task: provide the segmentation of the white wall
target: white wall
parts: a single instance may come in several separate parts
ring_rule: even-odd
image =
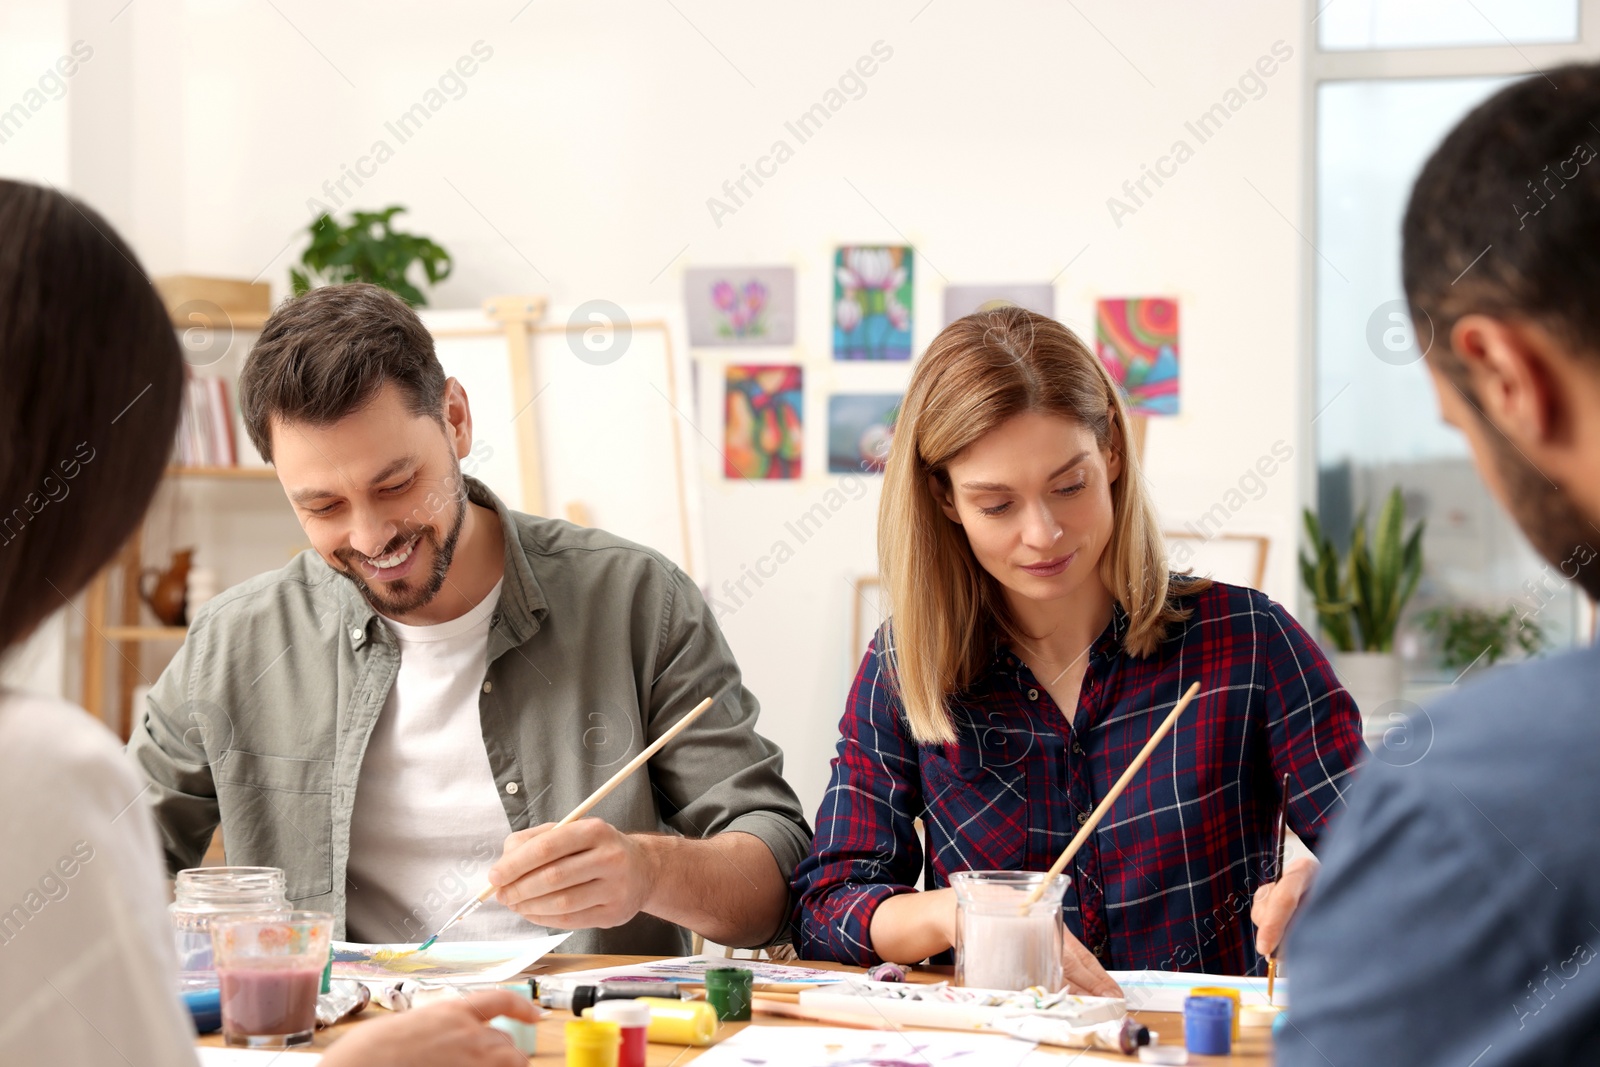
[[[435,293],[437,306],[473,306],[491,294],[534,290],[568,306],[599,297],[625,304],[678,299],[685,265],[794,263],[799,275],[799,338],[794,350],[701,351],[698,450],[713,590],[770,551],[785,526],[841,482],[823,472],[826,395],[903,387],[908,367],[832,364],[827,344],[829,264],[836,243],[909,241],[917,246],[916,348],[934,335],[944,282],[1056,280],[1059,316],[1088,333],[1096,295],[1177,295],[1182,301],[1183,415],[1150,428],[1149,473],[1167,520],[1180,525],[1223,503],[1230,530],[1274,537],[1268,591],[1293,600],[1292,542],[1302,491],[1298,462],[1276,472],[1258,501],[1226,495],[1280,439],[1302,452],[1307,414],[1299,409],[1301,146],[1305,10],[1290,0],[1235,0],[1224,8],[1169,0],[991,5],[944,0],[787,6],[717,2],[450,5],[221,0],[132,4],[111,24],[115,4],[72,0],[74,33],[104,41],[84,76],[102,77],[74,111],[72,185],[106,209],[154,269],[268,278],[281,294],[314,199],[336,207],[324,185],[386,140],[393,152],[347,201],[361,207],[408,204],[405,221],[455,252],[458,272]],[[848,576],[872,571],[877,484],[873,482],[724,623],[808,809],[819,801],[847,679]],[[722,364],[747,356],[800,359],[806,366],[807,476],[798,482],[746,486],[720,477]],[[783,125],[818,101],[879,40],[894,53],[810,141],[798,145]],[[1185,129],[1280,39],[1294,54],[1204,145]],[[480,40],[493,53],[405,144],[385,129]],[[795,155],[718,226],[705,203],[783,137]],[[1106,202],[1182,138],[1194,154],[1118,227]]]

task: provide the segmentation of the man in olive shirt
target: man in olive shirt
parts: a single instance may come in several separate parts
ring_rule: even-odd
[[[689,578],[657,552],[599,531],[512,512],[459,467],[472,448],[471,415],[461,384],[444,376],[428,333],[413,311],[388,291],[362,284],[320,288],[279,308],[266,325],[240,380],[245,422],[257,449],[272,462],[314,550],[209,601],[196,615],[183,648],[155,685],[128,749],[146,780],[171,869],[197,865],[219,820],[229,863],[283,867],[293,904],[335,912],[342,937],[369,942],[422,941],[487,881],[498,887],[491,903],[445,935],[457,939],[532,936],[542,927],[577,930],[564,951],[679,954],[688,948],[687,928],[723,945],[758,945],[773,939],[784,920],[789,873],[810,847],[810,831],[781,771],[781,752],[754,731],[758,709],[704,600]],[[585,818],[558,829],[553,824],[706,696],[717,703]]]

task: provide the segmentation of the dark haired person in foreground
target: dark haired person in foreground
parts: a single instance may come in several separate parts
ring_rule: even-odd
[[[1410,741],[1422,752],[1397,759],[1377,750],[1350,792],[1348,810],[1332,832],[1310,900],[1287,945],[1292,1022],[1278,1047],[1280,1065],[1445,1064],[1463,1066],[1600,1063],[1600,756],[1600,651],[1591,646],[1542,662],[1506,668],[1442,700],[1412,723]],[[1417,179],[1403,225],[1403,283],[1426,357],[1443,418],[1464,434],[1482,479],[1551,566],[1593,598],[1600,594],[1600,166],[1600,65],[1555,69],[1520,81],[1480,105],[1447,136]]]
[[[0,493],[0,501],[18,505],[4,516],[5,536],[0,542],[0,653],[9,653],[107,564],[136,526],[157,486],[176,430],[185,372],[163,305],[128,249],[105,220],[57,191],[0,180]],[[177,973],[155,832],[115,737],[82,710],[59,700],[5,689],[0,701],[0,1065],[35,1067],[121,1062],[136,1067],[195,1065],[193,1029],[177,998]],[[527,999],[498,989],[363,1025],[326,1050],[324,1066],[506,1067],[527,1062],[506,1037],[483,1024],[494,1015],[534,1016]]]
[[[252,442],[273,465],[313,550],[208,602],[191,624],[184,647],[156,684],[129,751],[145,775],[171,868],[197,863],[220,820],[228,862],[284,867],[291,902],[336,913],[341,937],[371,943],[421,943],[488,880],[497,898],[445,933],[448,940],[533,937],[541,926],[577,930],[564,951],[684,954],[688,929],[724,945],[763,945],[781,930],[789,876],[811,839],[796,797],[781,777],[781,753],[754,730],[758,710],[705,601],[691,579],[657,552],[598,530],[516,513],[460,469],[472,446],[472,417],[462,385],[444,375],[425,325],[397,296],[369,284],[320,288],[277,309],[243,369],[240,397]],[[585,818],[556,829],[554,824],[706,696],[717,703]]]

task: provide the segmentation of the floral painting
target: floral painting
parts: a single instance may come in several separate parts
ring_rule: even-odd
[[[794,342],[794,270],[789,267],[731,267],[727,268],[691,268],[686,272],[685,293],[690,340],[693,346],[786,345]]]
[[[911,353],[913,258],[910,246],[850,246],[837,249],[834,274],[834,357],[838,360],[909,360]]]
[[[903,395],[895,394],[835,394],[828,399],[828,472],[833,473],[881,473],[885,468]]]
[[[803,428],[802,367],[795,365],[729,365],[726,372],[724,475],[729,478],[760,479],[798,479],[801,475]]]
[[[1178,302],[1173,298],[1128,298],[1100,300],[1097,307],[1097,349],[1101,360],[1123,391],[1130,413],[1138,415],[1174,415],[1178,413],[1179,381]]]

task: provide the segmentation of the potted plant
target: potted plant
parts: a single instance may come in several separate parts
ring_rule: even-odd
[[[378,212],[352,211],[350,223],[342,225],[331,215],[323,212],[308,226],[312,242],[300,257],[305,269],[290,268],[293,293],[298,297],[317,285],[364,281],[392,290],[414,307],[426,306],[425,294],[407,277],[413,265],[420,262],[428,285],[436,284],[449,276],[453,264],[450,254],[429,238],[394,230],[391,219],[407,209],[396,204]]]
[[[1513,606],[1496,613],[1468,604],[1433,608],[1419,617],[1420,626],[1438,640],[1441,664],[1459,677],[1469,672],[1487,669],[1516,650],[1524,657],[1533,656],[1549,646],[1548,635],[1532,615],[1522,616]]]
[[[1425,524],[1420,520],[1407,536],[1404,530],[1404,510],[1400,489],[1393,488],[1380,513],[1375,534],[1369,536],[1365,508],[1356,517],[1348,556],[1344,561],[1309,509],[1304,512],[1304,523],[1315,557],[1300,553],[1301,578],[1312,595],[1321,628],[1333,646],[1332,665],[1362,713],[1368,734],[1381,732],[1385,725],[1374,721],[1383,705],[1400,697],[1401,688],[1400,660],[1394,652],[1394,639],[1400,616],[1420,580],[1422,565],[1421,541]]]

